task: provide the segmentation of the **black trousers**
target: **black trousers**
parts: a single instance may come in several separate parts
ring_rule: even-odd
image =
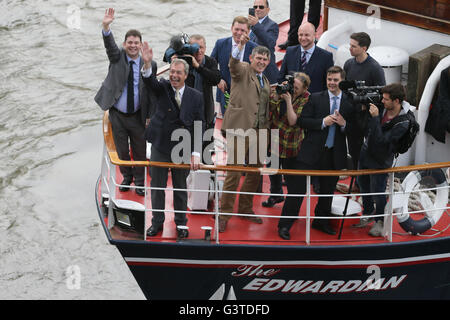
[[[304,16],[305,4],[305,0],[290,0],[290,29],[288,33],[288,43],[291,45],[298,45],[298,29],[302,22]],[[312,23],[315,27],[317,29],[319,25],[320,21],[321,4],[321,0],[309,0],[308,21]]]
[[[151,189],[151,193],[152,209],[157,210],[152,212],[152,225],[156,227],[162,226],[165,220],[165,215],[164,211],[165,207],[165,190],[157,190]],[[151,188],[157,187],[160,188],[164,188],[167,186],[168,174],[169,168],[154,167],[150,167],[151,181]],[[186,179],[189,173],[189,170],[183,169],[178,169],[170,168],[173,188],[186,189]],[[173,198],[174,202],[173,204],[174,210],[187,211],[187,191],[173,191]],[[166,162],[172,162],[169,155],[165,155],[152,146],[151,151],[151,161]],[[176,212],[174,217],[175,225],[186,225],[187,222],[186,213]]]
[[[296,160],[288,164],[292,166],[291,168],[285,168],[285,169],[308,170],[334,170],[333,155],[333,149],[326,149],[319,164],[315,165],[309,165]],[[303,200],[304,196],[297,196],[293,197],[289,196],[285,200],[281,214],[283,217],[298,216]],[[286,175],[288,194],[306,194],[306,176],[302,176]],[[329,217],[331,214],[332,197],[319,197],[317,204],[314,211],[315,216],[320,217]],[[333,194],[339,177],[329,176],[319,176],[320,194]],[[290,229],[297,219],[283,218],[279,220],[278,228],[284,227]],[[327,220],[319,219],[316,223],[328,223]]]
[[[133,114],[129,115],[120,112],[115,108],[113,107],[109,109],[109,118],[112,127],[113,139],[115,144],[119,159],[124,160],[131,160],[130,151],[130,146],[134,161],[146,161],[146,144],[144,136],[145,128],[140,119],[140,111],[138,111]],[[125,179],[134,180],[136,186],[143,186],[145,177],[144,178],[145,167],[120,167],[120,172]]]

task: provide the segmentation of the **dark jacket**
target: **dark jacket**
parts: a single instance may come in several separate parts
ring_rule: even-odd
[[[433,136],[436,140],[440,142],[445,143],[446,131],[450,133],[450,66],[441,72],[441,76],[439,86],[439,91],[438,98],[432,106],[428,117],[426,122],[425,131]]]
[[[256,25],[251,27],[250,40],[258,44],[259,45],[267,47],[271,51],[270,63],[264,71],[264,76],[265,74],[268,79],[271,85],[277,82],[279,70],[276,64],[275,49],[276,42],[278,38],[279,32],[279,27],[277,23],[272,20],[267,16],[262,23],[257,23]]]
[[[360,169],[381,169],[390,168],[393,163],[396,143],[400,140],[407,130],[410,122],[407,120],[399,122],[392,127],[388,125],[389,122],[381,124],[381,120],[385,112],[384,110],[378,117],[370,117],[368,127],[367,136],[361,149],[359,164]],[[408,102],[404,101],[402,103],[402,108],[398,116],[406,114],[409,110],[410,106]],[[396,118],[394,118],[389,121],[392,121]]]
[[[228,64],[230,59],[232,48],[232,37],[225,38],[219,39],[216,42],[212,52],[210,56],[216,60],[220,69],[221,77],[226,83],[229,90],[231,87],[231,76]],[[243,61],[250,62],[249,57],[252,51],[257,45],[256,43],[250,41],[246,43]],[[216,101],[220,103],[223,107],[225,104],[225,96],[221,90],[216,90]]]
[[[201,75],[202,79],[202,90],[204,101],[204,113],[205,119],[207,126],[211,126],[214,121],[215,117],[215,110],[213,93],[213,89],[212,87],[217,85],[221,79],[221,75],[217,63],[215,59],[205,55],[205,63],[195,70]],[[194,68],[190,67],[189,75],[186,80],[186,84],[190,87],[194,88],[195,84]]]
[[[310,77],[311,83],[308,89],[312,94],[326,89],[326,72],[333,64],[333,57],[331,53],[321,48],[316,46],[312,55],[309,61],[306,65],[304,72]],[[296,72],[301,71],[301,45],[295,45],[287,48],[279,74],[278,80],[279,84],[285,80],[285,76],[292,72]]]
[[[155,94],[157,101],[157,109],[148,126],[145,132],[146,139],[160,152],[170,156],[173,147],[177,145],[180,141],[171,141],[172,134],[176,129],[183,128],[189,130],[191,141],[191,151],[201,152],[202,143],[198,146],[194,143],[196,139],[202,142],[202,137],[194,137],[194,121],[202,121],[202,133],[203,135],[204,123],[203,96],[201,92],[186,85],[184,90],[180,108],[176,103],[173,89],[169,81],[165,79],[157,80],[153,73],[149,78],[143,78],[145,83],[151,91]],[[194,151],[194,146],[197,147]]]
[[[311,166],[315,166],[319,164],[322,156],[326,148],[324,148],[328,134],[329,127],[322,128],[322,123],[323,119],[330,114],[330,106],[328,90],[311,95],[308,101],[304,107],[300,116],[297,121],[297,125],[306,130],[305,136],[302,142],[300,150],[297,156],[298,160]],[[339,128],[336,129],[334,144],[333,158],[335,170],[343,169],[347,167],[347,156],[346,131],[352,126],[353,105],[348,97],[343,92],[339,112],[346,121],[346,126],[344,132]]]
[[[126,56],[126,53],[124,49],[118,47],[111,32],[108,36],[103,36],[104,44],[108,58],[110,62],[107,77],[103,82],[94,99],[101,108],[103,110],[109,110],[119,99],[127,82],[128,76],[130,69]],[[149,119],[155,110],[154,103],[142,80],[139,80],[139,105],[142,124],[145,124],[146,119]],[[156,74],[157,70],[156,63],[152,62],[152,69]],[[142,68],[143,63],[142,58],[139,68]]]

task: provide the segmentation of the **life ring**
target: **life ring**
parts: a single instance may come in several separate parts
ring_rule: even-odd
[[[394,210],[394,212],[404,212],[396,217],[401,227],[406,231],[414,235],[420,234],[426,231],[436,224],[441,217],[448,202],[448,196],[449,192],[448,183],[444,171],[440,169],[431,169],[433,170],[417,171],[410,172],[406,177],[402,183],[402,190],[406,192],[395,202],[401,201],[401,207]],[[436,190],[436,196],[434,204],[425,192],[420,192],[420,200],[425,212],[425,217],[420,220],[415,220],[411,218],[408,212],[408,205],[410,193],[418,188],[419,182],[426,177],[431,177],[434,181],[437,188],[442,187],[448,187],[446,188],[441,188]]]

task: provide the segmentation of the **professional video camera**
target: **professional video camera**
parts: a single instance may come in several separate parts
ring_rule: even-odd
[[[344,80],[339,83],[339,88],[345,92],[350,94],[350,98],[351,97],[355,103],[365,104],[372,103],[376,105],[381,103],[382,97],[381,90],[384,86],[365,86],[365,81],[350,81]]]
[[[276,88],[276,92],[280,95],[289,92],[292,96],[294,89],[294,76],[290,75],[286,75],[285,79],[287,80],[287,83],[279,84],[277,84]]]
[[[199,45],[195,43],[190,45],[189,41],[189,37],[186,33],[182,33],[182,34],[174,36],[171,38],[169,47],[166,51],[164,55],[163,61],[170,63],[173,55],[176,54],[178,58],[183,59],[187,61],[189,65],[192,65],[192,58],[185,55],[193,55],[199,51]]]

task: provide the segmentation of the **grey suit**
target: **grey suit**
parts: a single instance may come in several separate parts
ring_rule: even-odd
[[[144,137],[145,123],[146,119],[150,118],[152,111],[149,95],[140,76],[139,79],[139,101],[136,112],[128,114],[119,111],[114,106],[121,96],[127,83],[128,75],[130,71],[126,53],[124,49],[118,47],[111,32],[107,35],[103,35],[104,44],[110,64],[109,65],[108,73],[94,99],[102,110],[109,110],[109,119],[112,125],[113,137],[120,160],[130,160],[130,144],[134,160],[146,160],[146,145]],[[135,168],[125,167],[119,167],[124,178],[132,181],[134,176],[135,184],[141,186],[144,184],[144,167]],[[142,59],[139,68],[142,68]]]

